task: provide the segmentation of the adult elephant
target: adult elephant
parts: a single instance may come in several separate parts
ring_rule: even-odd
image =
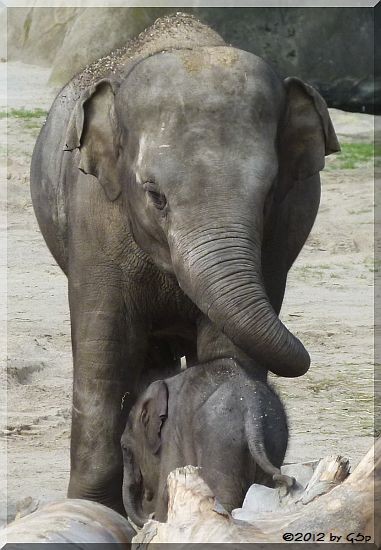
[[[189,363],[233,356],[249,368],[251,356],[278,376],[301,376],[309,367],[309,356],[302,344],[278,319],[288,270],[304,244],[316,216],[320,193],[319,171],[324,167],[324,155],[339,149],[324,100],[311,87],[294,78],[282,82],[265,62],[252,54],[227,46],[219,36],[190,16],[178,15],[159,20],[133,43],[88,67],[68,84],[57,97],[37,141],[32,159],[31,178],[32,198],[37,218],[48,247],[68,278],[74,364],[73,405],[69,496],[93,499],[121,510],[122,461],[119,442],[124,420],[121,416],[121,398],[128,411],[136,396],[139,381],[163,376],[163,367],[177,367],[185,354]],[[147,364],[159,373],[148,378]]]

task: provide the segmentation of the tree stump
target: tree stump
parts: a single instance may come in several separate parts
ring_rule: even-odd
[[[211,491],[201,477],[199,469],[191,466],[180,468],[171,473],[168,478],[169,501],[167,523],[161,523],[151,519],[133,539],[134,544],[146,544],[148,550],[156,543],[222,543],[226,542],[243,543],[279,543],[287,540],[297,542],[339,542],[372,543],[381,544],[381,523],[379,515],[374,522],[374,512],[380,509],[381,440],[379,438],[350,476],[348,460],[339,456],[324,458],[318,462],[309,481],[304,486],[299,483],[287,495],[280,489],[271,489],[256,485],[252,486],[251,510],[244,507],[229,514],[216,501]]]

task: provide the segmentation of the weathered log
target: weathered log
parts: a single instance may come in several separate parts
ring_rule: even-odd
[[[301,534],[306,542],[327,542],[331,533],[339,542],[351,542],[346,538],[351,534],[354,542],[373,542],[381,544],[381,522],[378,516],[374,522],[374,512],[381,509],[380,495],[381,485],[381,438],[375,444],[350,476],[348,459],[340,457],[329,457],[315,463],[285,466],[284,473],[295,475],[297,482],[293,489],[286,494],[283,487],[272,489],[255,484],[249,490],[242,508],[228,514],[216,500],[210,489],[200,476],[200,469],[190,466],[176,470],[168,476],[169,503],[167,523],[159,523],[151,519],[133,539],[134,532],[127,520],[112,510],[94,502],[70,499],[47,505],[30,514],[15,521],[0,532],[0,547],[11,542],[65,542],[82,543],[97,542],[125,544],[130,542],[147,545],[148,550],[157,542],[195,543],[199,542],[220,543],[224,542],[245,543],[284,542],[284,533]],[[316,538],[320,532],[324,537]]]
[[[254,485],[252,490],[257,492],[252,501],[259,503],[265,491],[272,492],[266,502],[271,506],[266,510],[255,504],[245,521],[239,518],[241,513],[248,512],[245,508],[233,511],[233,515],[228,514],[216,502],[212,492],[200,476],[199,469],[189,466],[175,470],[168,478],[169,501],[167,522],[162,524],[151,519],[134,538],[132,542],[151,545],[158,542],[193,543],[197,542],[212,543],[232,542],[239,543],[284,542],[286,533],[291,533],[295,538],[297,533],[301,533],[305,542],[328,542],[330,536],[341,537],[340,542],[351,542],[351,537],[356,542],[381,542],[380,517],[374,523],[374,512],[380,508],[381,439],[379,438],[350,476],[348,461],[340,457],[326,458],[319,462],[310,480],[304,487],[298,484],[292,492],[284,496],[281,489],[270,489]]]
[[[123,544],[130,543],[135,532],[130,525],[128,521],[116,512],[100,504],[85,500],[67,499],[62,501],[49,504],[26,516],[16,520],[0,531],[0,549],[7,543],[30,543],[34,542],[57,543],[116,543]]]

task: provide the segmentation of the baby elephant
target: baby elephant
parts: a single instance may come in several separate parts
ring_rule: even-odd
[[[142,526],[151,514],[159,521],[166,521],[168,501],[166,483],[168,474],[175,468],[190,465],[202,467],[201,475],[225,509],[229,511],[240,506],[249,487],[254,482],[272,486],[276,480],[292,485],[292,480],[280,474],[280,468],[287,448],[288,434],[286,415],[280,399],[266,381],[265,376],[251,379],[243,369],[230,358],[191,367],[170,379],[154,381],[139,398],[131,411],[121,440],[124,466],[123,499],[127,514],[136,525]]]

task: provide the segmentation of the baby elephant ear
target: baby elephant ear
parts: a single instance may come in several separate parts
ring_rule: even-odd
[[[326,155],[340,151],[340,147],[332,124],[325,100],[314,88],[295,77],[285,78],[284,84],[286,89],[287,98],[286,111],[279,138],[281,179],[280,184],[283,198],[291,188],[298,182],[303,181],[316,174],[324,168]]]
[[[140,419],[142,423],[147,443],[149,448],[153,454],[157,454],[161,446],[161,432],[162,426],[168,415],[168,388],[166,383],[162,380],[159,380],[152,383],[147,390],[145,395],[140,414]]]
[[[90,174],[96,177],[102,186],[108,198],[112,201],[116,200],[121,192],[121,188],[117,166],[119,146],[119,134],[114,102],[118,84],[110,79],[103,79],[85,90],[77,102],[70,118],[66,133],[64,151],[80,150],[80,158],[79,169],[86,174]]]

